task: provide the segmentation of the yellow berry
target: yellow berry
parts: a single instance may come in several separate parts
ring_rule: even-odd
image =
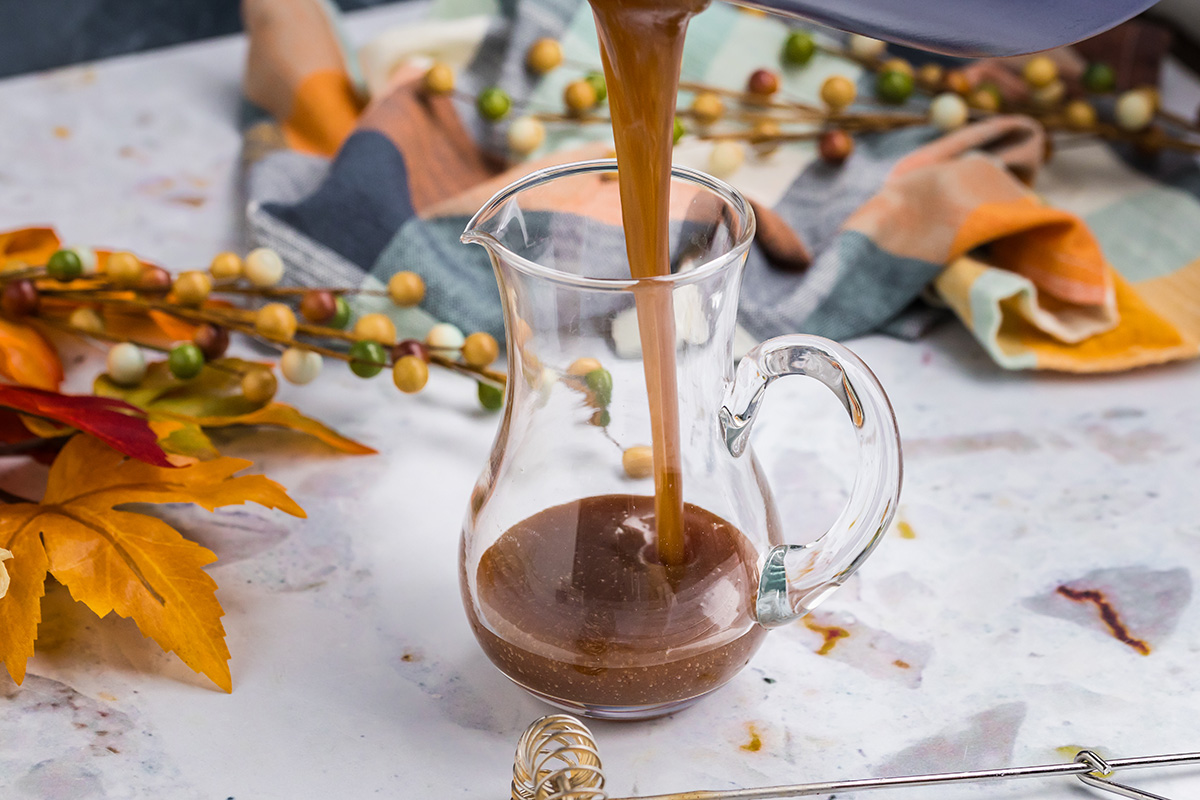
[[[916,76],[917,82],[923,87],[930,90],[936,90],[941,88],[945,75],[944,67],[932,61],[921,66],[918,70]]]
[[[266,338],[287,340],[294,337],[297,327],[297,320],[291,308],[285,304],[276,302],[267,304],[259,309],[255,315],[255,328],[258,333]]]
[[[889,59],[882,64],[880,68],[881,72],[893,71],[902,73],[910,77],[916,78],[915,72],[910,62],[905,59],[896,57]]]
[[[998,90],[991,86],[983,86],[973,90],[969,96],[968,101],[970,106],[985,112],[998,112],[1002,106],[1001,96]]]
[[[142,264],[136,256],[128,252],[117,252],[110,255],[106,264],[106,273],[109,279],[120,286],[130,286],[136,284],[140,279],[143,269]]]
[[[602,364],[597,359],[589,357],[581,357],[572,362],[567,370],[567,374],[576,377],[583,377],[596,370],[602,369]]]
[[[857,91],[854,83],[844,76],[834,75],[825,80],[820,89],[820,95],[823,102],[833,111],[838,111],[852,104],[856,97]]]
[[[210,263],[209,272],[216,281],[232,281],[241,277],[243,270],[243,261],[236,253],[228,252],[223,252],[216,255]]]
[[[1030,94],[1030,103],[1038,109],[1048,110],[1060,106],[1066,94],[1066,85],[1062,80],[1056,79],[1050,83],[1033,90]]]
[[[1080,99],[1069,102],[1064,111],[1065,119],[1068,126],[1076,130],[1087,130],[1093,128],[1097,121],[1097,113],[1094,107],[1088,102]]]
[[[720,119],[725,111],[724,103],[717,93],[709,91],[697,92],[692,102],[691,109],[695,119],[702,124],[710,124]]]
[[[564,103],[569,113],[576,114],[582,114],[594,108],[598,102],[598,95],[593,85],[585,80],[577,80],[567,84],[563,95]]]
[[[265,368],[253,368],[242,377],[241,388],[243,396],[249,401],[257,405],[263,405],[270,401],[275,395],[278,387],[278,382],[272,371]]]
[[[395,274],[390,278],[387,287],[388,295],[394,304],[401,307],[410,307],[417,306],[424,299],[426,288],[423,279],[415,273],[407,271],[403,271]]]
[[[396,338],[396,327],[389,317],[381,313],[369,313],[358,319],[353,328],[353,336],[360,341],[372,341],[387,345],[395,344]]]
[[[635,479],[642,479],[650,477],[653,473],[653,455],[651,447],[643,445],[629,447],[622,454],[622,465],[628,477]]]
[[[538,74],[545,74],[556,68],[562,63],[563,55],[559,42],[550,38],[543,38],[534,42],[529,48],[526,55],[526,65],[532,71]]]
[[[393,366],[393,379],[396,386],[400,391],[407,393],[415,393],[423,389],[428,380],[429,374],[428,366],[422,358],[410,355],[399,359]]]
[[[754,125],[751,135],[751,141],[756,152],[761,156],[766,156],[777,150],[781,143],[778,137],[781,135],[781,128],[775,120],[763,119]]]
[[[1027,84],[1035,88],[1041,88],[1049,85],[1059,78],[1058,67],[1052,59],[1044,55],[1039,55],[1031,58],[1026,62],[1022,70],[1022,75]]]
[[[82,332],[93,334],[103,333],[105,326],[103,318],[91,307],[79,307],[72,312],[68,320],[69,325]]]
[[[212,279],[209,274],[198,271],[186,271],[178,276],[173,283],[173,292],[176,302],[184,306],[199,306],[207,299],[212,289]]]
[[[466,337],[462,349],[463,360],[469,365],[482,368],[494,362],[499,357],[499,346],[495,338],[485,332],[476,332]]]
[[[454,71],[449,65],[439,62],[430,67],[425,74],[423,84],[426,91],[431,94],[443,95],[451,93],[455,89],[456,81]]]

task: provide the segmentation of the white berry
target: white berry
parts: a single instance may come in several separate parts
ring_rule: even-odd
[[[875,60],[881,57],[886,49],[886,43],[880,40],[858,34],[852,34],[848,40],[848,46],[851,54],[859,58],[869,60]]]
[[[729,177],[740,168],[745,159],[745,149],[741,143],[733,141],[726,140],[717,142],[711,150],[708,161],[708,169],[711,174],[719,178]]]
[[[280,360],[280,368],[285,379],[291,383],[299,385],[307,384],[314,380],[321,372],[323,361],[320,354],[303,348],[291,347],[284,351]]]
[[[546,133],[544,124],[539,120],[530,116],[524,116],[515,120],[510,126],[507,133],[507,142],[510,149],[518,155],[527,155],[535,150],[543,143]]]
[[[931,122],[940,129],[946,131],[955,129],[965,124],[969,117],[969,110],[966,102],[959,94],[947,92],[938,95],[931,101],[929,112]]]
[[[274,286],[279,283],[283,276],[284,270],[284,265],[280,256],[274,250],[264,247],[253,250],[245,256],[243,275],[253,284],[258,287],[263,288]]]
[[[116,345],[109,350],[106,361],[106,367],[108,375],[113,382],[122,386],[134,386],[138,384],[144,379],[147,369],[145,358],[140,348],[131,343],[125,342]]]
[[[449,323],[438,323],[428,331],[425,342],[428,347],[435,350],[454,349],[460,349],[465,342],[465,337],[461,330]]]
[[[97,267],[97,257],[95,251],[90,247],[79,245],[75,245],[67,248],[75,253],[81,262],[82,268],[82,274],[86,275],[95,274]]]
[[[1135,132],[1140,131],[1148,127],[1154,118],[1155,108],[1154,101],[1150,94],[1143,90],[1134,90],[1123,93],[1118,97],[1115,108],[1115,118],[1118,126],[1127,131]]]

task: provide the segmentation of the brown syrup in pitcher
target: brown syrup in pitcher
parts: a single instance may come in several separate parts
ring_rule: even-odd
[[[465,603],[473,630],[490,659],[511,679],[541,696],[589,706],[649,706],[695,698],[725,683],[749,661],[767,631],[753,622],[752,606],[757,586],[756,551],[743,534],[720,517],[691,504],[684,505],[682,523],[685,555],[680,564],[666,567],[657,557],[654,501],[649,496],[609,495],[583,499],[544,510],[509,529],[483,555],[476,572],[478,605]]]

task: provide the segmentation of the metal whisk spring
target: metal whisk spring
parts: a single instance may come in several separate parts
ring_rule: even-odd
[[[719,791],[695,791],[618,800],[762,800],[881,789],[1054,776],[1076,777],[1088,787],[1135,800],[1171,800],[1165,797],[1115,781],[1111,777],[1119,769],[1200,764],[1200,752],[1115,759],[1105,759],[1090,750],[1082,750],[1072,762],[1056,764],[995,769]],[[589,729],[573,716],[559,714],[542,717],[527,728],[517,745],[512,786],[512,800],[609,800],[604,788],[604,776],[595,741]]]
[[[512,800],[606,800],[607,794],[603,791],[604,777],[594,738],[588,728],[573,716],[559,714],[544,716],[529,726],[518,742],[514,763],[512,786]]]

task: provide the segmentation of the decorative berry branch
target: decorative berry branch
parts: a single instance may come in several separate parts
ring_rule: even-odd
[[[708,168],[719,177],[728,177],[745,162],[745,143],[764,157],[784,142],[817,141],[819,155],[830,164],[840,164],[853,152],[853,135],[927,124],[948,131],[995,113],[1019,113],[1034,117],[1052,134],[1070,133],[1132,145],[1151,155],[1166,149],[1200,153],[1200,129],[1195,123],[1161,109],[1156,89],[1144,86],[1115,95],[1110,119],[1102,119],[1095,99],[1115,92],[1115,72],[1108,63],[1089,64],[1078,87],[1068,87],[1051,57],[1032,56],[1021,68],[1024,98],[1007,97],[995,83],[974,80],[962,69],[947,70],[935,62],[916,67],[902,58],[889,57],[885,42],[854,34],[841,43],[818,41],[810,31],[794,28],[785,39],[779,57],[783,70],[804,70],[818,53],[845,59],[874,74],[874,98],[859,99],[856,82],[841,74],[828,77],[820,88],[820,106],[781,97],[781,73],[764,67],[751,72],[743,90],[685,81],[680,84],[681,93],[691,95],[690,104],[679,103],[675,140],[688,136],[713,142]],[[526,54],[526,68],[535,76],[566,68],[581,74],[564,89],[562,110],[522,108],[523,114],[507,123],[507,143],[512,156],[524,158],[545,142],[547,125],[609,124],[610,119],[599,111],[607,96],[603,75],[591,65],[565,60],[559,43],[549,38],[533,42]],[[503,88],[494,86],[469,99],[485,119],[500,123],[518,106]],[[436,63],[425,75],[424,90],[437,94],[455,93],[455,74],[449,66]],[[900,109],[915,93],[929,98],[927,110],[919,114]]]

